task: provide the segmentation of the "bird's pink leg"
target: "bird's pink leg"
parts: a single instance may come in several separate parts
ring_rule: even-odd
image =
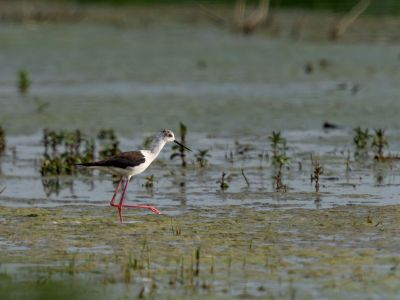
[[[122,211],[123,207],[124,207],[123,202],[125,198],[125,195],[127,187],[129,182],[129,178],[126,178],[126,181],[124,189],[122,194],[120,200],[118,207],[119,213],[120,221],[121,225],[123,221]]]
[[[120,200],[119,204],[113,206],[117,206],[119,211],[120,223],[124,222],[123,221],[123,217],[122,213],[123,207],[130,208],[142,208],[151,210],[153,213],[157,214],[161,214],[161,213],[158,209],[153,206],[147,205],[124,205],[123,203],[125,199],[125,196],[127,188],[129,182],[129,178],[127,178],[126,181]]]
[[[121,176],[117,186],[115,190],[114,194],[110,202],[110,206],[116,207],[119,206],[114,203],[115,199],[120,187],[121,183],[123,179],[123,177]]]

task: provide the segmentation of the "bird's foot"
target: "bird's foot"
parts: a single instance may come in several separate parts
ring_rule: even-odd
[[[161,214],[161,213],[158,209],[153,206],[145,205],[123,205],[123,207],[132,208],[142,208],[151,210],[153,213],[157,214]]]

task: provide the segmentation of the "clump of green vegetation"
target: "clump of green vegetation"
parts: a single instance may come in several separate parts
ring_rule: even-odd
[[[43,140],[44,152],[40,172],[42,176],[67,175],[74,174],[76,170],[75,164],[89,162],[95,159],[95,140],[79,130],[71,131],[50,131],[46,129],[43,132]],[[119,143],[113,130],[102,130],[98,133],[97,137],[101,146],[99,152],[100,159],[116,154],[120,151],[118,147]]]
[[[383,151],[385,147],[388,147],[388,142],[387,138],[385,134],[385,130],[381,129],[375,129],[375,133],[373,137],[372,145],[371,145],[375,153],[375,154],[374,158],[379,161],[383,161],[385,157],[384,156]]]
[[[104,159],[111,156],[115,155],[121,152],[119,148],[119,142],[113,129],[103,129],[98,133],[97,137],[101,144],[102,144],[102,148],[100,149],[99,154],[100,159]]]
[[[272,131],[272,134],[268,137],[272,151],[272,163],[275,168],[275,175],[273,176],[274,182],[274,187],[276,192],[282,191],[287,192],[287,185],[283,183],[283,167],[289,164],[289,157],[286,155],[287,143],[286,139],[281,135],[280,131]]]
[[[314,171],[312,175],[311,176],[311,185],[314,181],[315,183],[315,192],[318,193],[319,193],[320,183],[320,175],[324,174],[323,173],[323,169],[319,162],[315,162],[317,163],[314,163]]]
[[[283,183],[283,167],[289,163],[289,158],[284,154],[280,154],[274,157],[274,159],[275,167],[276,165],[275,173],[274,178],[273,176],[275,191],[278,192],[287,192],[287,185]]]
[[[285,154],[287,147],[287,140],[283,137],[282,136],[280,131],[274,132],[276,131],[272,131],[272,133],[268,138],[270,142],[271,150],[272,148],[273,161],[276,161],[276,157],[280,156],[281,154]]]
[[[211,157],[211,156],[208,152],[210,151],[206,149],[202,150],[198,150],[198,153],[194,156],[196,157],[196,161],[202,169],[208,165],[208,162],[207,157]]]
[[[28,91],[31,83],[30,80],[28,72],[25,70],[23,69],[18,72],[18,89],[21,94],[26,94]]]
[[[0,156],[5,151],[6,147],[6,143],[5,132],[2,126],[0,126]]]
[[[53,175],[67,175],[72,174],[75,170],[75,164],[81,162],[85,157],[80,152],[82,141],[82,133],[78,130],[71,132],[63,131],[59,132],[44,130],[43,133],[44,155],[40,171],[42,176]],[[64,146],[62,153],[59,148]],[[49,146],[51,149],[51,154],[49,154]]]
[[[228,189],[229,188],[229,184],[226,181],[226,175],[228,175],[224,172],[222,172],[221,178],[216,182],[219,183],[220,187],[221,190],[224,191]]]
[[[354,131],[354,135],[353,140],[355,147],[355,158],[358,159],[364,158],[368,157],[368,147],[370,142],[371,134],[369,133],[369,129],[361,129],[361,127],[357,127],[352,131]]]
[[[181,157],[182,167],[186,167],[187,164],[186,159],[186,152],[187,150],[183,147],[175,144],[172,146],[173,152],[170,157],[171,160],[175,158],[176,157]],[[180,123],[180,142],[182,145],[186,145],[187,126],[181,122]]]

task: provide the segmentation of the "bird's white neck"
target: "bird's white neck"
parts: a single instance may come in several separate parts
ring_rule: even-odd
[[[151,154],[155,157],[157,157],[158,156],[160,152],[163,148],[165,146],[166,142],[164,139],[160,138],[158,138],[153,145],[150,150]]]

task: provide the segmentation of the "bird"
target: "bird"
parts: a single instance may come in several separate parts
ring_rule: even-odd
[[[125,196],[129,181],[134,176],[144,172],[157,157],[165,145],[170,142],[174,142],[181,147],[191,151],[190,149],[176,140],[173,132],[168,129],[164,129],[158,135],[150,150],[142,150],[123,152],[103,160],[96,161],[85,163],[80,163],[76,165],[100,170],[120,177],[119,181],[110,202],[110,206],[118,208],[120,223],[123,224],[123,208],[139,208],[148,209],[157,214],[162,214],[159,210],[153,206],[147,205],[132,205],[124,204]],[[125,177],[125,182],[122,194],[119,203],[115,203],[115,200],[122,182]]]

